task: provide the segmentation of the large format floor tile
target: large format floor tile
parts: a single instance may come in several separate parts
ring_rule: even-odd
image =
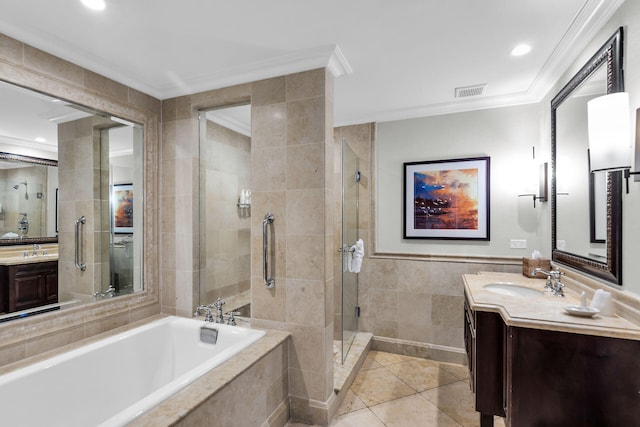
[[[469,374],[466,366],[434,361],[377,351],[370,351],[336,415],[329,427],[479,427],[479,413],[474,410],[474,397],[469,388]],[[504,427],[504,421],[496,416],[495,427]],[[300,423],[288,423],[286,427],[302,427]]]

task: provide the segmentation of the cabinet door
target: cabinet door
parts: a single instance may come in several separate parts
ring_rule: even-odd
[[[476,397],[476,410],[487,415],[505,416],[503,391],[504,391],[503,377],[504,371],[503,367],[504,359],[504,336],[505,326],[500,315],[495,313],[476,311],[475,316],[476,334],[475,357]]]
[[[44,297],[43,289],[41,285],[42,279],[40,272],[32,275],[22,275],[14,278],[11,288],[10,308],[10,312],[22,310],[35,307],[42,304]]]
[[[537,426],[588,426],[601,427],[640,426],[640,341],[519,328],[509,328],[508,341],[510,361],[508,366],[507,379],[509,393],[507,414],[509,425],[518,427]]]
[[[48,273],[44,275],[44,281],[45,299],[47,304],[57,303],[58,299],[58,280],[57,267],[55,270]]]

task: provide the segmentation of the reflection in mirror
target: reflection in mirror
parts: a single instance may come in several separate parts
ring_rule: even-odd
[[[600,261],[606,260],[606,236],[599,242],[592,242],[591,233],[584,232],[590,229],[591,212],[590,208],[591,202],[601,208],[593,213],[602,214],[603,206],[606,214],[606,186],[606,174],[602,173],[592,182],[600,184],[594,191],[601,199],[593,200],[590,193],[589,165],[587,129],[587,101],[607,93],[606,64],[598,66],[556,109],[556,171],[557,192],[556,207],[557,245],[559,249]]]
[[[0,82],[0,151],[8,153],[0,156],[0,262],[0,321],[4,321],[142,290],[142,232],[142,216],[134,213],[141,212],[143,188],[142,148],[143,130],[141,126],[93,110],[9,84]]]
[[[57,242],[55,216],[57,200],[55,196],[58,184],[57,161],[8,153],[0,152],[0,245],[20,244],[53,243]],[[0,147],[6,148],[6,144],[0,143]]]
[[[240,316],[249,317],[251,258],[251,195],[250,191],[251,175],[251,153],[250,104],[200,112],[200,225],[202,229],[200,245],[201,272],[199,300],[201,304],[209,304],[220,298],[226,301],[225,311],[241,311]]]
[[[620,260],[622,225],[621,217],[622,201],[620,193],[621,173],[615,172],[591,174],[589,164],[587,125],[587,102],[593,98],[609,93],[623,90],[622,67],[622,29],[620,28],[551,101],[552,133],[552,161],[554,178],[552,184],[552,228],[553,260],[567,265],[615,284],[621,285],[621,264]]]

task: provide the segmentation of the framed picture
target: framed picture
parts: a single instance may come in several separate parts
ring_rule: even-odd
[[[404,163],[404,239],[459,239],[490,240],[490,157],[485,157]]]
[[[133,184],[122,184],[120,185],[113,185],[112,194],[112,216],[114,233],[122,233],[129,234],[133,233],[133,216],[134,212],[133,199]]]

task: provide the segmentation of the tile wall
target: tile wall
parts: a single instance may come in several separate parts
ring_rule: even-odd
[[[162,311],[189,317],[198,302],[200,269],[199,260],[199,173],[198,112],[204,109],[251,102],[252,130],[251,166],[252,214],[251,221],[252,239],[252,325],[290,332],[292,336],[289,352],[289,386],[292,416],[299,420],[322,423],[328,419],[328,400],[333,394],[333,207],[332,79],[325,69],[319,69],[163,101],[163,111],[161,161],[162,166],[161,203],[163,207],[162,240],[166,258],[161,267]],[[277,283],[273,290],[265,289],[262,276],[262,221],[266,211],[274,214],[270,269]]]

